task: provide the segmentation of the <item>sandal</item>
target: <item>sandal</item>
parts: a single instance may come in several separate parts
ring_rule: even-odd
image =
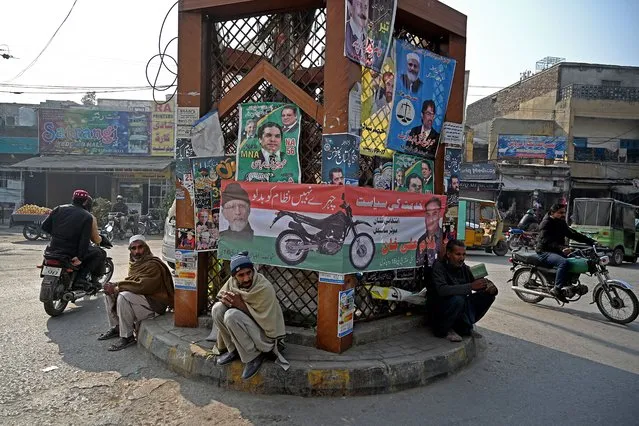
[[[119,326],[115,326],[111,328],[106,332],[101,334],[98,338],[99,341],[111,339],[119,336]]]
[[[453,330],[449,330],[447,334],[446,339],[450,341],[451,342],[460,342],[462,341],[462,337]]]
[[[136,344],[136,340],[134,336],[129,336],[131,337],[121,337],[118,342],[112,345],[108,348],[108,351],[118,351],[123,349],[129,346]]]

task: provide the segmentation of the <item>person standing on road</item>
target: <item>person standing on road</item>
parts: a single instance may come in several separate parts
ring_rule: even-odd
[[[469,267],[465,263],[466,248],[463,242],[453,239],[447,243],[445,257],[435,262],[432,273],[432,288],[428,295],[428,300],[434,334],[438,337],[444,337],[453,342],[460,342],[463,336],[473,335],[480,337],[473,329],[475,323],[484,316],[494,301],[498,291],[496,286],[490,281],[484,278],[478,279],[474,278]]]
[[[108,351],[118,351],[136,343],[135,334],[141,321],[165,313],[168,308],[172,308],[174,303],[174,287],[171,273],[166,265],[158,258],[153,255],[143,235],[135,235],[129,239],[130,263],[128,276],[117,284],[109,283],[104,285],[105,302],[108,319],[111,329],[99,336],[97,340],[106,340],[120,336],[118,342],[109,347]]]
[[[541,261],[547,265],[557,268],[555,284],[550,293],[563,303],[567,302],[562,290],[567,284],[568,256],[572,250],[566,244],[566,239],[571,239],[585,244],[592,245],[596,243],[596,241],[570,228],[566,221],[566,206],[561,204],[554,204],[541,222],[536,247],[536,251]]]
[[[257,272],[246,251],[231,257],[231,276],[217,294],[217,300],[212,309],[213,324],[217,330],[217,347],[222,353],[217,359],[217,365],[226,365],[239,358],[245,365],[242,378],[247,379],[255,375],[259,370],[265,358],[270,354],[276,357],[280,366],[287,369],[289,363],[279,354],[278,344],[285,336],[284,317],[272,284],[261,274]]]

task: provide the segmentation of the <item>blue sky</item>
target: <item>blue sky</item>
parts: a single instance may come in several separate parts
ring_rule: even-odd
[[[610,0],[606,1],[584,0],[443,0],[442,2],[468,16],[466,69],[470,71],[470,86],[506,86],[517,81],[521,72],[528,70],[534,71],[536,61],[547,56],[564,57],[567,61],[639,66],[639,0]],[[497,90],[469,87],[468,104]]]
[[[504,87],[517,81],[521,71],[534,70],[536,61],[546,56],[565,57],[567,61],[639,66],[639,0],[611,0],[605,1],[583,0],[442,0],[468,16],[468,33],[466,69],[470,70],[470,86],[489,86]],[[111,0],[107,2],[92,0],[78,0],[75,9],[48,49],[34,67],[13,83],[27,84],[91,86],[142,86],[147,84],[144,74],[146,60],[157,51],[157,38],[162,19],[174,0]],[[13,1],[3,0],[1,5],[0,45],[7,43],[18,60],[0,59],[0,82],[11,79],[35,57],[71,7],[73,0],[29,0]],[[0,102],[37,102],[47,99],[70,99],[78,101],[82,95],[15,95],[0,92]],[[151,99],[150,91],[98,94],[105,98]],[[178,33],[175,10],[169,19],[164,36],[165,42]],[[498,89],[470,87],[468,101],[472,102]],[[171,82],[170,75],[161,76],[160,82]]]

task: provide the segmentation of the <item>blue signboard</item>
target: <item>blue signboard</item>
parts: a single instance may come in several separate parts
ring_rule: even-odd
[[[566,137],[561,137],[530,135],[498,135],[498,158],[512,158],[545,159],[564,159],[566,147]]]
[[[1,136],[0,134],[0,154],[38,154],[38,137],[15,137]]]

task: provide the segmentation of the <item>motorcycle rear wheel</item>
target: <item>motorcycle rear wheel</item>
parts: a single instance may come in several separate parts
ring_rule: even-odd
[[[540,274],[536,272],[533,272],[531,268],[524,267],[517,270],[513,277],[513,286],[521,287],[525,287],[524,284],[531,280],[539,284],[540,288],[547,287],[547,283],[544,277]],[[515,291],[516,296],[526,303],[534,304],[538,303],[544,299],[544,297],[530,294],[522,293]]]
[[[137,234],[146,235],[148,231],[147,228],[146,224],[143,222],[138,222],[137,229],[138,227]]]
[[[296,265],[303,262],[306,258],[308,254],[308,249],[302,249],[292,252],[289,245],[297,243],[302,244],[305,242],[298,233],[292,230],[286,230],[279,234],[276,240],[275,246],[277,255],[282,261],[288,265]]]
[[[64,311],[68,304],[68,302],[60,299],[55,300],[43,302],[44,309],[46,313],[52,317],[60,316]]]
[[[371,236],[365,233],[361,233],[356,235],[355,235],[349,249],[349,256],[351,264],[358,270],[363,270],[367,268],[374,258],[375,250],[375,245]]]
[[[114,271],[114,265],[112,259],[108,258],[105,262],[105,267],[106,273],[99,278],[99,282],[103,287],[105,283],[106,283],[110,281],[113,275]]]
[[[639,302],[636,295],[632,291],[616,285],[610,285],[609,295],[612,300],[609,299],[604,288],[600,288],[595,296],[595,300],[598,308],[603,315],[612,322],[620,324],[627,324],[635,320],[639,314]],[[615,316],[615,312],[627,313],[623,316]]]
[[[514,235],[508,238],[508,247],[509,247],[511,251],[516,251],[522,248],[522,244],[520,235]]]

